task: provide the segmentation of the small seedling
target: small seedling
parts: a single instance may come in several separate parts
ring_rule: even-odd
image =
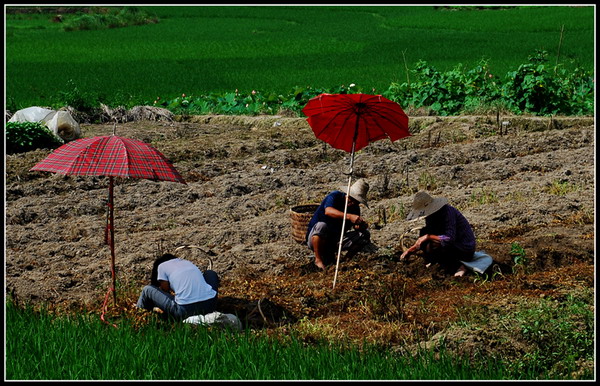
[[[514,265],[513,266],[513,272],[520,271],[518,270],[524,271],[528,261],[525,250],[518,242],[513,242],[511,245],[511,249],[510,254],[513,258]]]

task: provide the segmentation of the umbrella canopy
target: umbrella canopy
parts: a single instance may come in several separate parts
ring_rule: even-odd
[[[408,117],[398,104],[380,95],[354,94],[322,94],[309,101],[302,111],[307,116],[307,120],[317,138],[321,139],[335,148],[349,152],[358,151],[370,143],[381,139],[388,138],[392,141],[411,135],[408,129]]]
[[[113,286],[109,291],[113,291],[115,304],[116,304],[115,275],[113,196],[113,177],[126,177],[186,183],[168,159],[161,153],[151,146],[141,141],[112,135],[78,139],[63,145],[33,167],[30,171],[47,171],[67,175],[109,176],[109,193],[107,223],[105,239],[111,250],[111,269]]]
[[[351,153],[350,168],[345,205],[333,286],[335,288],[344,233],[349,193],[352,177],[355,151],[362,149],[370,143],[381,139],[388,138],[392,141],[411,135],[408,129],[408,117],[398,104],[380,95],[356,94],[322,94],[311,99],[302,110],[316,137],[328,143],[335,148]]]
[[[91,138],[85,138],[70,142],[58,148],[46,158],[33,167],[31,171],[46,171],[69,175],[79,175],[102,176],[125,177],[178,182],[186,184],[181,176],[166,157],[156,149],[141,141],[113,135],[109,136],[99,136]]]

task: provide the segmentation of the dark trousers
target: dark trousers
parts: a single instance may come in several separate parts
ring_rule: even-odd
[[[337,232],[332,232],[325,222],[319,222],[313,226],[313,227],[307,238],[307,245],[311,250],[315,250],[312,243],[312,237],[316,235],[327,240],[327,249],[322,257],[324,265],[328,265],[336,262],[336,257],[339,247],[339,243],[341,234]],[[353,230],[346,231],[342,240],[342,250],[347,252],[346,256],[349,257],[351,256],[365,246],[370,243],[370,232],[367,230]]]
[[[174,295],[165,292],[156,286],[152,285],[146,285],[143,289],[137,303],[137,307],[152,310],[155,306],[164,311],[165,318],[172,318],[177,321],[181,321],[190,316],[197,315],[204,315],[215,311],[217,302],[217,295],[213,298],[185,305],[180,305],[175,302]],[[218,292],[220,281],[216,271],[208,270],[202,273],[205,280],[214,290]]]

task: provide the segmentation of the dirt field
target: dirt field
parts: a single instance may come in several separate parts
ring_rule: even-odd
[[[410,117],[411,136],[392,143],[386,139],[369,145],[356,155],[355,178],[363,177],[370,183],[370,208],[362,211],[371,226],[372,240],[377,249],[342,260],[335,290],[331,290],[335,267],[321,273],[313,268],[311,251],[291,238],[290,207],[307,203],[318,203],[329,191],[346,186],[349,155],[317,140],[304,119],[281,117],[241,117],[201,116],[175,122],[138,121],[117,125],[117,135],[149,142],[172,161],[188,184],[142,180],[117,180],[115,191],[115,225],[118,310],[129,310],[142,286],[147,283],[153,260],[160,251],[169,252],[182,245],[200,245],[203,249],[185,249],[179,253],[205,267],[209,256],[222,279],[219,310],[237,313],[250,327],[284,331],[292,327],[303,332],[307,339],[329,338],[386,342],[393,346],[415,342],[415,332],[426,342],[440,335],[486,350],[527,351],[518,341],[503,339],[515,332],[490,324],[487,332],[447,330],[449,325],[476,307],[487,307],[491,312],[507,312],[520,303],[547,297],[558,298],[594,286],[595,233],[594,228],[594,118],[543,118],[499,117],[507,129],[500,136],[497,116],[431,117]],[[22,302],[45,303],[59,309],[89,309],[99,312],[111,279],[109,248],[103,243],[106,221],[107,177],[71,177],[28,170],[50,153],[44,149],[6,157],[6,289]],[[496,261],[484,277],[473,273],[457,279],[435,267],[426,268],[418,255],[400,262],[402,234],[422,224],[405,222],[415,191],[425,189],[435,196],[444,196],[470,220],[478,240],[478,250],[486,250]],[[82,124],[82,137],[112,134],[113,124]],[[527,264],[515,266],[511,249],[515,244],[524,250]]]

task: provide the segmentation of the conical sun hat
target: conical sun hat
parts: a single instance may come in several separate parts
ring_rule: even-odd
[[[425,192],[421,191],[416,193],[414,199],[413,198],[412,210],[407,217],[407,220],[410,221],[415,220],[426,217],[436,212],[449,202],[446,198],[440,197],[434,198]]]
[[[353,198],[359,202],[363,204],[368,208],[368,204],[367,195],[369,188],[369,184],[365,181],[363,179],[359,179],[351,186],[349,192],[349,196]],[[343,187],[339,190],[345,190],[347,187]]]

